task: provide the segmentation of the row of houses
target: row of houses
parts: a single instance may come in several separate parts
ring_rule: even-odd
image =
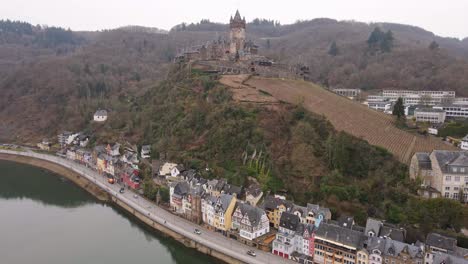
[[[281,216],[279,229],[273,242],[272,253],[276,255],[303,263],[327,264],[331,263],[350,264],[398,264],[402,263],[415,264],[445,264],[450,263],[457,264],[466,263],[468,259],[468,250],[457,246],[456,239],[447,237],[434,233],[428,235],[425,243],[419,242],[409,244],[404,242],[405,231],[375,219],[369,218],[364,228],[355,225],[352,217],[344,217],[336,221],[328,221],[315,225],[302,223],[299,216],[285,211]]]

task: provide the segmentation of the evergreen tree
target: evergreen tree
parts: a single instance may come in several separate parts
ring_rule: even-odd
[[[332,56],[337,56],[339,54],[339,50],[337,46],[335,41],[333,41],[329,49],[328,54]]]
[[[393,40],[394,40],[392,31],[389,30],[384,34],[380,44],[381,51],[386,52],[390,52],[393,47]]]
[[[439,45],[436,41],[432,41],[429,46],[430,51],[431,50],[435,50],[439,49]]]
[[[392,114],[396,116],[397,116],[398,120],[399,119],[405,116],[405,114],[403,102],[402,98],[400,97],[395,104],[393,110]]]
[[[367,41],[369,48],[373,48],[377,46],[378,42],[379,44],[382,38],[384,33],[381,31],[379,27],[376,27],[373,31],[369,37]]]

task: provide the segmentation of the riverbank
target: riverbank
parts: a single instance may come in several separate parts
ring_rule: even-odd
[[[29,164],[35,166],[35,164],[46,165],[49,170],[48,163],[58,166],[77,174],[82,178],[87,178],[89,184],[102,189],[114,203],[142,221],[152,228],[161,232],[188,247],[193,248],[205,254],[213,257],[223,262],[235,264],[240,263],[262,264],[263,263],[293,263],[289,260],[277,257],[268,252],[257,252],[257,257],[252,257],[244,253],[252,248],[219,234],[180,217],[176,216],[148,201],[131,191],[127,191],[123,193],[119,193],[119,186],[110,184],[107,182],[106,178],[91,169],[69,160],[52,155],[37,153],[30,150],[18,151],[4,150],[0,149],[0,153],[3,156],[13,155],[15,159],[30,162]],[[203,234],[194,234],[195,229],[201,230]],[[31,159],[19,159],[15,156],[19,156]],[[47,163],[41,163],[46,160]]]
[[[71,181],[91,194],[99,200],[104,202],[106,201],[110,201],[110,197],[107,192],[104,191],[86,178],[75,172],[58,164],[43,160],[24,156],[0,153],[0,160],[10,161],[25,164],[37,167],[50,171],[59,175]]]

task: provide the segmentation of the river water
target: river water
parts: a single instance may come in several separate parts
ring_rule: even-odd
[[[216,263],[214,259],[185,247],[177,242],[150,229],[133,217],[117,207],[97,201],[93,196],[62,177],[41,169],[30,166],[0,160],[0,263],[11,264],[24,264],[28,263],[43,264],[125,264],[154,263],[158,264],[175,263]]]

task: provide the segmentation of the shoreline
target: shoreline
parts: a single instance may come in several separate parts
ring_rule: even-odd
[[[100,202],[106,202],[111,200],[107,192],[104,191],[100,188],[79,174],[69,169],[55,163],[35,158],[17,155],[0,153],[0,160],[4,160],[28,165],[40,168],[49,171],[65,178],[69,180],[83,189],[90,193],[93,197],[97,198]]]
[[[184,234],[155,221],[135,207],[128,203],[112,195],[95,183],[71,169],[54,162],[28,156],[24,156],[20,153],[16,154],[10,153],[0,153],[0,160],[4,160],[21,163],[45,169],[70,180],[88,192],[101,201],[111,202],[127,212],[141,222],[157,232],[159,231],[163,236],[169,237],[180,243],[184,246],[188,248],[194,249],[204,254],[212,257],[222,263],[236,264],[245,263],[260,263],[256,260],[246,261],[240,260],[239,258],[225,253],[215,247],[211,247],[197,241]]]

